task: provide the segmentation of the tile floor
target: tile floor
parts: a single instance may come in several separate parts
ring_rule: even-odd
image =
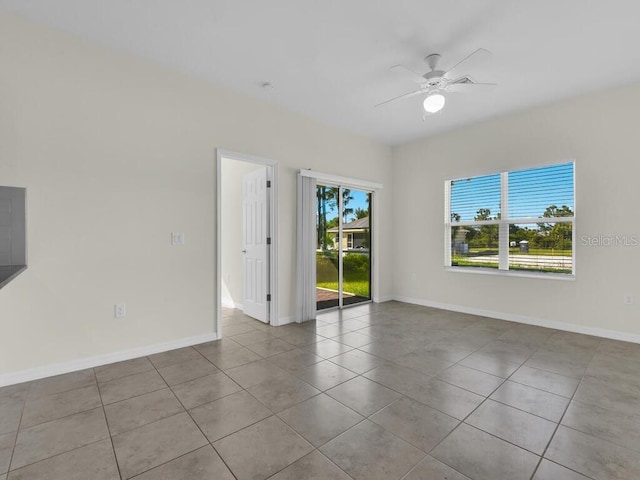
[[[224,311],[224,340],[0,389],[0,480],[225,479],[488,480],[640,480],[640,345],[621,342],[388,301],[320,315],[315,323],[274,327],[259,323],[233,310]]]

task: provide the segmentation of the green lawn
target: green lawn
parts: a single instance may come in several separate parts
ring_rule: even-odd
[[[353,257],[348,261],[346,256],[344,264],[344,269],[343,292],[350,293],[359,296],[370,297],[370,290],[368,264],[363,263],[364,259],[354,261]],[[317,287],[338,291],[338,277],[337,258],[335,254],[331,253],[324,254],[319,252],[316,257],[317,263]]]

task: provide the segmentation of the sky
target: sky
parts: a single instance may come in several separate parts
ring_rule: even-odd
[[[569,163],[510,172],[508,176],[509,196],[509,218],[542,217],[547,207],[554,204],[559,208],[566,204],[574,211],[574,163]],[[500,211],[500,174],[494,174],[485,176],[454,180],[451,189],[451,212],[461,215],[460,221],[473,221],[479,209],[484,208],[490,209],[492,219],[500,212],[505,219],[506,213]]]

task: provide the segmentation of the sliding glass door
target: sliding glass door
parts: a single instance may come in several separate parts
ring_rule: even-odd
[[[317,247],[316,251],[317,263],[317,309],[320,310],[357,304],[371,301],[371,230],[372,194],[368,191],[352,189],[337,185],[317,185]]]

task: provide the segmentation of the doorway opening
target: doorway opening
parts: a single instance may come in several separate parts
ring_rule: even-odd
[[[216,328],[218,339],[222,337],[222,307],[240,310],[246,315],[263,322],[277,325],[277,237],[277,204],[277,163],[268,159],[227,151],[217,150],[217,201],[216,296]]]
[[[317,235],[316,258],[316,309],[323,310],[360,304],[372,301],[372,197],[372,191],[349,188],[342,185],[318,182],[316,194],[317,199],[316,230]]]

